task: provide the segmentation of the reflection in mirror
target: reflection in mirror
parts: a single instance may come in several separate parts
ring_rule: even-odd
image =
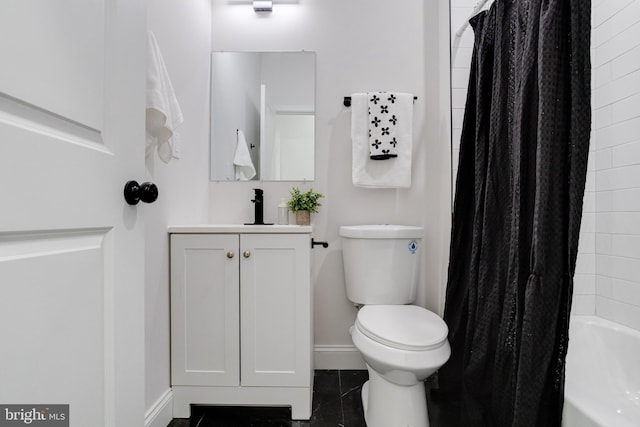
[[[315,125],[315,54],[311,52],[212,52],[211,60],[210,177],[212,181],[232,181],[245,180],[256,170],[252,180],[273,181],[309,181],[314,179]]]

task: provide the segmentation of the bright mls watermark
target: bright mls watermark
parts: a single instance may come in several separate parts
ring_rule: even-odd
[[[23,405],[0,405],[0,427],[32,426],[41,427],[69,427],[69,404],[45,405],[35,405],[31,404]]]

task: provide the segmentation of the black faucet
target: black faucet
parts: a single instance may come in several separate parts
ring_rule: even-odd
[[[255,194],[254,199],[250,200],[254,203],[255,218],[254,223],[245,223],[245,225],[272,225],[272,223],[268,224],[264,223],[263,209],[264,209],[263,193],[264,193],[262,189],[254,189]]]

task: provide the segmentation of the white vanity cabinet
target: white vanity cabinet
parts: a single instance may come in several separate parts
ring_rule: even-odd
[[[171,371],[175,418],[187,418],[190,414],[190,404],[269,406],[292,406],[292,419],[310,419],[313,375],[312,354],[312,295],[310,281],[310,227],[281,226],[204,226],[204,227],[171,227]]]

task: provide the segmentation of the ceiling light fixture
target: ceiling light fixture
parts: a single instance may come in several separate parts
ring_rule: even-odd
[[[253,7],[255,12],[272,12],[273,2],[272,0],[253,0]]]

